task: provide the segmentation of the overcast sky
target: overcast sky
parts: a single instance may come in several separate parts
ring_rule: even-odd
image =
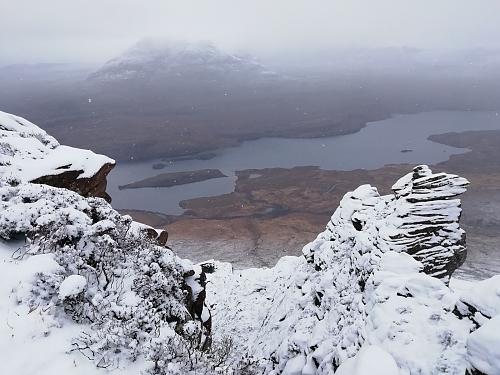
[[[224,48],[255,53],[279,52],[289,50],[309,52],[337,47],[350,47],[406,46],[441,49],[477,47],[500,48],[500,0],[267,0],[0,0],[0,63],[20,63],[70,61],[99,62],[112,57],[138,40],[147,36],[186,40],[210,40]]]

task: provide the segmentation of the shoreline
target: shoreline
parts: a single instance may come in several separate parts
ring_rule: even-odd
[[[351,171],[323,170],[317,167],[275,168],[238,171],[238,179],[233,193],[210,197],[201,197],[183,201],[186,210],[181,216],[135,210],[120,210],[147,224],[156,224],[170,233],[169,242],[179,251],[179,255],[201,261],[214,257],[234,263],[236,268],[247,268],[258,265],[271,266],[283,255],[297,255],[304,244],[314,239],[315,233],[323,229],[344,193],[362,184],[368,183],[378,188],[381,194],[389,193],[392,185],[398,177],[411,170],[411,165],[394,164],[373,170],[360,169]],[[487,258],[485,243],[491,251],[500,246],[500,222],[500,216],[491,212],[492,205],[500,207],[500,151],[497,146],[500,141],[500,130],[494,131],[474,131],[439,135],[439,142],[462,146],[466,145],[471,149],[465,153],[452,156],[446,161],[430,165],[435,172],[444,171],[461,175],[469,179],[472,185],[462,199],[464,226],[468,231],[469,256],[465,266],[471,269],[479,267]],[[283,210],[276,215],[266,215],[266,209],[279,206]],[[227,248],[227,244],[236,239],[239,241],[237,247]],[[477,168],[478,163],[484,168]]]

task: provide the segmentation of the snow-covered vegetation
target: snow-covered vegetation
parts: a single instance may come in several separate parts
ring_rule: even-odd
[[[2,317],[6,323],[2,337],[6,347],[3,353],[12,358],[23,354],[23,345],[12,345],[19,332],[9,323],[12,318],[30,330],[41,331],[42,336],[49,336],[53,330],[62,327],[68,320],[82,325],[81,331],[66,342],[56,343],[68,352],[76,352],[94,363],[97,368],[122,369],[132,362],[141,362],[143,371],[156,374],[186,374],[200,366],[211,370],[219,365],[211,365],[210,314],[204,305],[204,284],[202,272],[190,262],[179,258],[169,249],[159,245],[147,229],[115,211],[103,198],[85,198],[73,191],[29,182],[34,176],[24,178],[16,163],[17,148],[10,154],[6,154],[0,181],[0,236],[3,240],[2,249],[3,267],[12,270],[13,280],[2,280],[12,288],[2,290]],[[8,134],[0,139],[6,149],[14,138],[16,147],[24,147],[24,161],[30,154],[34,163],[44,164],[48,152],[42,147],[32,150],[33,142],[40,141],[43,146],[50,145],[49,150],[56,150],[61,147],[34,125],[16,117],[7,117],[9,121],[2,121],[2,130]],[[90,156],[89,167],[82,165],[83,172],[93,167],[96,172],[106,160],[101,156],[83,151],[73,157],[77,159],[83,154]],[[12,369],[9,373],[21,374],[25,363],[21,361]],[[38,372],[54,373],[54,367],[49,367]],[[21,143],[31,139],[30,145]],[[44,173],[54,173],[53,168]]]
[[[213,262],[196,265],[179,257],[150,234],[155,231],[119,214],[102,198],[84,197],[68,189],[33,183],[32,171],[50,174],[59,172],[51,160],[51,151],[63,147],[33,124],[4,113],[0,119],[2,162],[0,172],[0,341],[2,374],[89,374],[93,373],[148,374],[269,374],[297,375],[330,374],[500,374],[500,276],[476,283],[449,281],[453,272],[466,259],[465,232],[458,226],[461,212],[458,195],[464,192],[468,181],[458,176],[434,172],[421,165],[395,183],[392,195],[380,196],[375,188],[365,184],[343,198],[323,233],[303,248],[303,256],[282,258],[274,268],[234,270],[230,264]],[[85,173],[99,170],[109,159],[89,152],[67,150],[69,163]]]

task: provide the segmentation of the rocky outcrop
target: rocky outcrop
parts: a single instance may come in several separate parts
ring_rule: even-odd
[[[453,198],[465,192],[468,181],[458,176],[444,173],[433,174],[427,166],[417,166],[413,172],[400,179],[393,187],[394,194],[398,204],[395,211],[396,216],[401,220],[397,228],[397,233],[390,234],[391,246],[406,252],[424,265],[424,272],[432,276],[447,280],[455,270],[464,263],[466,256],[466,232],[459,227],[459,221],[461,213],[460,201]]]
[[[91,151],[60,145],[56,139],[34,124],[23,118],[0,111],[0,179],[13,185],[20,184],[28,182],[72,190],[84,197],[95,197],[104,198],[107,202],[111,202],[111,198],[106,192],[107,176],[115,165],[115,161],[103,155],[96,154]],[[155,241],[158,245],[165,246],[168,238],[168,233],[164,230],[157,230],[151,227],[136,223],[135,227],[150,239]]]
[[[331,374],[344,366],[341,373],[349,373],[352,363],[348,359],[363,361],[365,357],[356,354],[367,345],[376,346],[376,352],[381,352],[409,374],[430,373],[438,368],[447,373],[464,374],[467,367],[466,344],[470,321],[463,323],[453,312],[455,306],[453,292],[445,285],[465,254],[464,232],[459,227],[460,201],[455,197],[464,191],[468,181],[457,176],[443,173],[434,174],[427,166],[420,166],[394,184],[394,195],[380,196],[376,188],[366,184],[344,196],[323,233],[303,249],[304,257],[284,257],[273,269],[236,271],[227,265],[217,264],[217,271],[209,276],[207,300],[214,304],[214,325],[221,335],[247,336],[241,352],[250,352],[266,374]],[[425,353],[421,359],[409,353]]]
[[[95,196],[105,198],[108,202],[112,199],[106,194],[106,175],[111,171],[115,164],[114,160],[102,155],[95,154],[91,151],[79,149],[61,145],[51,136],[34,124],[20,117],[6,113],[0,111],[0,176],[14,181],[39,183],[62,188],[66,188],[77,192],[85,197]]]
[[[368,185],[362,186],[344,197],[323,234],[315,241],[304,248],[304,253],[310,262],[321,261],[315,255],[317,249],[326,234],[339,243],[332,243],[333,248],[346,242],[351,238],[357,243],[363,242],[363,252],[369,251],[372,253],[389,251],[406,252],[422,263],[427,274],[440,278],[447,282],[453,271],[462,264],[466,257],[465,233],[459,226],[461,211],[459,199],[453,199],[464,192],[469,181],[458,176],[444,173],[433,174],[428,166],[416,166],[414,170],[397,181],[393,186],[394,195],[380,196],[375,188]],[[347,233],[349,238],[343,238]]]
[[[93,176],[86,178],[78,178],[83,172],[83,170],[63,172],[59,174],[42,176],[31,181],[30,182],[48,185],[61,188],[65,188],[76,192],[85,197],[97,197],[104,198],[107,202],[111,202],[111,197],[106,193],[107,181],[107,176],[114,166],[112,163],[105,163]]]

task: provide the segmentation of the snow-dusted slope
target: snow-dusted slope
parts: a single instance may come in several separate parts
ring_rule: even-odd
[[[225,263],[192,264],[147,235],[151,230],[118,213],[104,199],[82,196],[71,190],[44,185],[33,172],[58,174],[61,166],[86,178],[111,160],[90,153],[61,146],[50,136],[24,119],[1,113],[0,230],[0,323],[1,372],[11,374],[80,374],[103,373],[171,375],[189,374],[362,375],[500,374],[500,280],[499,276],[477,283],[449,283],[451,274],[466,258],[465,235],[459,224],[461,210],[458,195],[464,192],[468,181],[455,175],[433,172],[426,166],[417,167],[393,186],[394,195],[380,196],[374,187],[364,185],[345,195],[323,233],[303,248],[303,257],[283,257],[274,268],[237,271]]]
[[[119,215],[104,199],[83,196],[71,190],[29,182],[49,174],[57,174],[61,165],[88,179],[113,160],[87,151],[64,147],[36,126],[18,117],[1,113],[2,171],[0,178],[0,321],[5,322],[0,329],[1,373],[18,374],[89,373],[90,369],[106,368],[136,374],[141,372],[160,373],[156,370],[165,357],[170,355],[169,373],[182,374],[190,372],[191,350],[199,351],[210,342],[210,313],[204,305],[204,283],[201,268],[176,256],[150,233],[152,229],[136,223],[128,216]]]

